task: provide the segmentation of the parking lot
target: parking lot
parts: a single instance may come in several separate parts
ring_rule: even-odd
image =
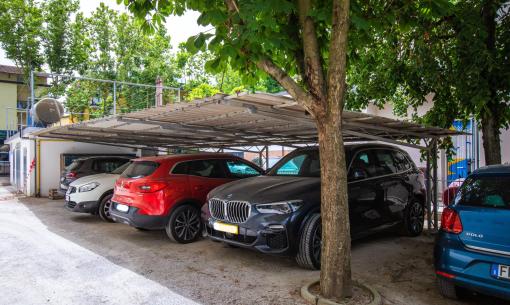
[[[10,253],[2,257],[0,290],[13,292],[7,296],[7,303],[38,304],[44,299],[53,304],[120,304],[124,303],[155,304],[191,304],[195,302],[205,304],[305,304],[299,294],[299,288],[308,281],[318,278],[320,272],[303,270],[297,266],[293,259],[268,256],[242,249],[234,249],[205,239],[195,243],[185,245],[171,243],[162,231],[139,231],[126,225],[102,222],[98,217],[84,214],[70,213],[63,208],[63,201],[23,197],[16,198],[3,186],[0,196],[0,253]],[[389,233],[353,242],[353,278],[365,281],[380,291],[386,304],[506,304],[501,301],[483,296],[470,297],[469,301],[452,302],[442,298],[435,289],[432,262],[433,237],[405,238]],[[27,292],[27,286],[34,287]]]

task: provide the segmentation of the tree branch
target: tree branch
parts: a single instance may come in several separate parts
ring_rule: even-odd
[[[304,55],[304,70],[305,78],[304,80],[307,85],[310,92],[319,102],[323,102],[325,100],[327,89],[325,85],[323,66],[314,21],[310,15],[311,7],[311,0],[298,0],[298,9],[299,19],[302,30],[302,39]]]
[[[319,109],[312,96],[297,84],[297,82],[288,75],[285,71],[275,64],[268,58],[264,58],[259,60],[256,64],[258,68],[272,76],[275,80],[279,82],[282,86],[295,100],[303,105],[307,111],[315,115]]]
[[[326,115],[341,115],[343,109],[346,84],[346,64],[347,40],[349,25],[349,0],[335,0],[333,3],[332,30],[329,54],[330,54],[327,80],[328,90]]]

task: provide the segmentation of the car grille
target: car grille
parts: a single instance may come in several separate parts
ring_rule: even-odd
[[[76,202],[69,201],[68,203],[67,201],[67,206],[72,209],[76,206]]]
[[[251,207],[249,203],[244,201],[234,201],[222,200],[214,198],[209,200],[209,206],[210,212],[213,218],[226,221],[233,223],[243,223],[248,219],[250,215]]]

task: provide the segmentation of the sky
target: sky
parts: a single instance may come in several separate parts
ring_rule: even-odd
[[[182,16],[172,16],[167,19],[166,27],[171,38],[172,46],[177,47],[180,42],[186,41],[189,37],[207,29],[196,24],[196,21],[199,16],[199,12],[188,11]],[[122,5],[118,5],[115,0],[80,0],[80,9],[88,18],[99,5],[102,2],[111,8],[123,12],[127,12],[126,8]],[[12,61],[6,58],[4,51],[0,47],[0,64],[15,65]]]

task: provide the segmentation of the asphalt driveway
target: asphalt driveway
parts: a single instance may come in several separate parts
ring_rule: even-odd
[[[305,304],[299,295],[299,289],[304,283],[319,277],[319,272],[300,269],[291,258],[273,257],[242,249],[236,249],[207,240],[185,245],[171,243],[162,231],[139,231],[126,225],[102,222],[99,218],[91,215],[71,213],[64,209],[62,201],[32,198],[15,198],[6,187],[0,187],[0,295],[0,304],[197,304]],[[502,301],[484,296],[470,296],[462,301],[454,302],[443,299],[435,290],[432,263],[433,238],[429,236],[414,238],[399,237],[392,233],[386,233],[353,243],[353,276],[371,284],[382,293],[385,304],[444,304],[448,305],[467,304],[507,304]]]

